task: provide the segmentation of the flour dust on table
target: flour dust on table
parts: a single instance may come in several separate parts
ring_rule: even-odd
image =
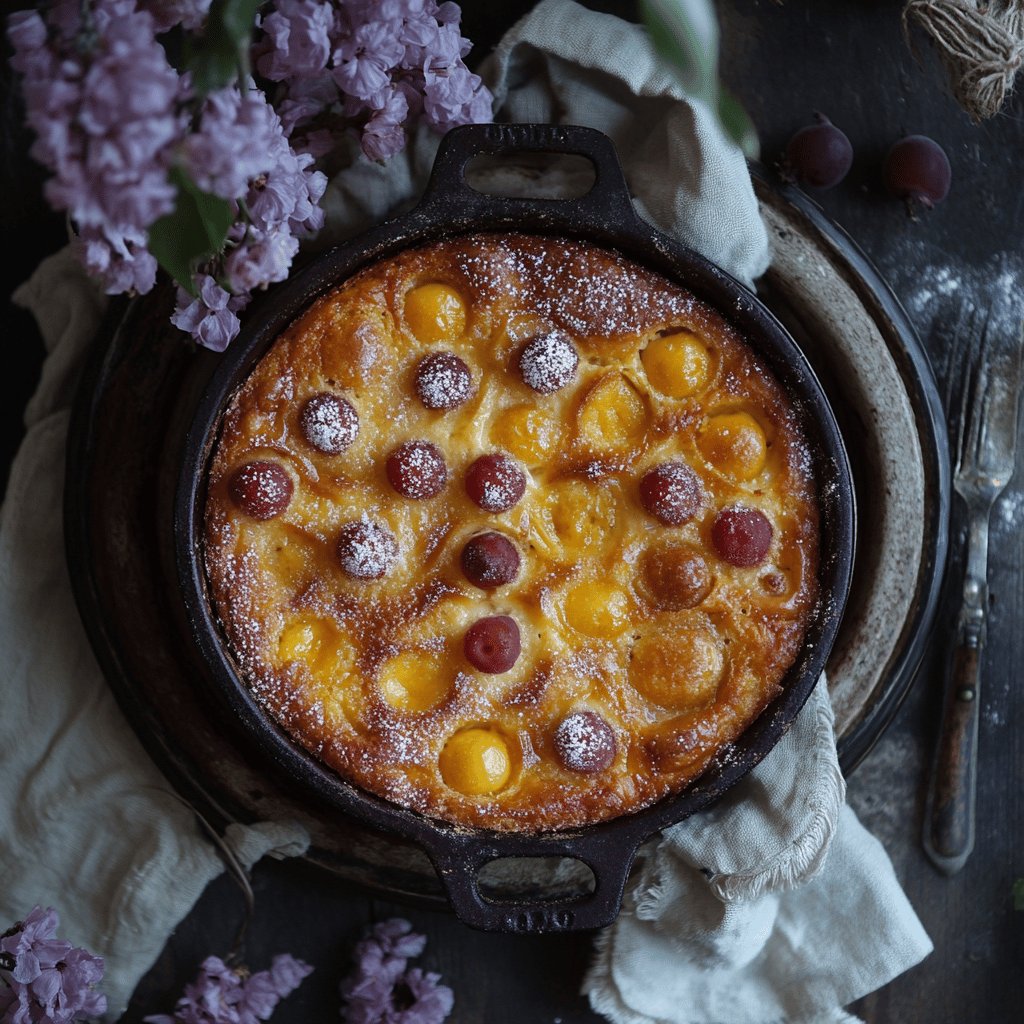
[[[959,266],[954,263],[919,267],[913,252],[908,251],[904,258],[899,259],[891,276],[892,283],[919,331],[925,335],[929,328],[947,331],[955,329],[965,308],[972,307],[988,316],[988,330],[1007,340],[1018,337],[1024,317],[1024,257],[1014,252],[997,252],[983,263],[973,266]],[[947,378],[952,367],[935,367],[943,378]]]

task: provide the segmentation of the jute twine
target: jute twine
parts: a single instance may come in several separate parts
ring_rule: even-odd
[[[999,112],[1007,94],[1012,90],[1015,77],[1024,59],[1024,0],[909,0],[903,11],[903,31],[909,36],[910,22],[915,22],[932,38],[948,71],[954,96],[976,123]]]

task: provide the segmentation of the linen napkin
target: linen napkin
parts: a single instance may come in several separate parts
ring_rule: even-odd
[[[26,413],[28,433],[16,460],[0,522],[0,641],[8,655],[7,697],[0,723],[0,921],[16,919],[35,902],[60,908],[66,937],[106,956],[109,1019],[117,1016],[174,927],[221,868],[217,853],[145,754],[106,687],[79,624],[64,566],[61,520],[64,444],[69,408],[82,357],[96,329],[103,300],[66,251],[45,262],[15,297],[38,318],[48,350],[42,381]],[[619,924],[605,934],[586,987],[596,1008],[622,1023],[774,1021],[811,1006],[828,1011],[874,988],[927,953],[928,943],[879,849],[842,805],[826,689],[820,685],[791,733],[725,804],[672,830],[650,849]],[[592,13],[567,0],[546,0],[508,33],[487,69],[503,120],[556,120],[599,127],[614,139],[641,213],[749,284],[768,264],[767,242],[742,156],[721,134],[709,110],[689,100],[657,61],[642,31],[610,16]],[[417,132],[405,152],[382,166],[361,160],[337,176],[328,188],[326,241],[347,237],[409,204],[426,180],[438,138],[426,129]],[[229,827],[225,839],[243,861],[301,853],[309,838],[289,822]],[[745,970],[765,1012],[751,1017],[750,1002],[729,1006],[696,995],[703,977],[735,980]],[[811,954],[831,928],[835,957],[818,975],[781,970],[806,935]],[[873,960],[860,942],[841,946],[847,920],[866,930],[879,925]],[[832,834],[835,845],[826,870],[803,889],[788,889],[819,869]],[[671,979],[675,1000],[652,999]],[[867,890],[870,857],[876,862],[875,891]],[[831,901],[842,901],[849,913],[837,919]],[[660,963],[657,985],[643,971]],[[848,893],[835,891],[840,870]]]
[[[27,434],[13,464],[0,519],[0,648],[5,656],[4,704],[0,720],[0,930],[22,917],[37,903],[60,911],[62,936],[106,957],[104,986],[112,1020],[122,1012],[137,982],[159,954],[172,930],[224,866],[214,846],[203,836],[191,811],[177,798],[124,719],[96,663],[77,614],[65,565],[62,520],[64,462],[69,409],[84,354],[95,333],[104,301],[69,250],[47,259],[14,298],[35,313],[48,352],[41,382],[26,411]],[[281,856],[302,853],[309,840],[301,826],[266,822],[252,826],[230,825],[223,839],[247,867],[267,853]]]

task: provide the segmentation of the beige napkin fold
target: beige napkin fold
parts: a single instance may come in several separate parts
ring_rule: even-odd
[[[216,853],[160,775],[121,715],[95,663],[78,620],[65,570],[61,521],[64,448],[69,406],[85,350],[97,327],[103,300],[66,251],[45,262],[15,297],[39,319],[48,350],[42,382],[26,413],[28,433],[16,460],[0,521],[0,639],[8,661],[4,713],[0,718],[0,920],[14,920],[36,902],[60,908],[67,937],[106,956],[110,1019],[116,1017],[175,926],[222,867]],[[788,737],[725,804],[672,830],[650,848],[621,920],[603,939],[586,987],[595,1006],[616,1021],[640,1024],[706,1021],[727,1024],[783,1020],[797,1005],[831,1009],[875,987],[925,954],[929,947],[877,844],[858,836],[852,812],[837,814],[842,801],[825,689],[820,685]],[[614,139],[639,206],[655,223],[749,283],[767,265],[767,243],[743,159],[702,105],[690,102],[658,63],[640,29],[564,0],[546,0],[509,32],[491,61],[488,73],[504,120],[544,119],[599,127]],[[327,191],[328,239],[345,238],[409,204],[425,183],[438,138],[421,129],[405,152],[383,166],[360,161],[336,177]],[[266,852],[280,856],[300,853],[308,840],[301,829],[286,822],[229,828],[226,839],[248,864]],[[782,971],[793,950],[812,954],[829,930],[833,955],[819,977]],[[722,1004],[721,990],[737,982],[737,971],[753,972],[741,991],[756,994],[764,1013]],[[787,891],[818,869],[834,831],[833,853],[817,880],[832,879],[830,888],[816,890],[817,881]],[[871,959],[853,924],[874,931],[881,963]],[[871,899],[867,887],[872,867],[882,889]],[[836,891],[835,872],[848,872],[847,893]],[[836,917],[831,905],[842,897],[848,910]]]
[[[790,731],[758,767],[709,811],[669,829],[645,852],[644,861],[616,922],[600,936],[594,961],[583,987],[594,1009],[618,1024],[813,1024],[856,1020],[841,1008],[885,984],[926,957],[933,947],[900,887],[886,853],[844,804],[845,786],[838,768],[832,713],[823,676]]]
[[[124,719],[94,659],[75,607],[65,564],[62,522],[65,448],[71,402],[85,352],[94,336],[106,300],[67,249],[45,261],[13,297],[36,315],[47,350],[41,382],[26,411],[27,433],[14,462],[0,518],[0,647],[6,659],[3,712],[0,716],[0,926],[22,918],[35,904],[52,905],[61,915],[62,935],[104,956],[110,1019],[121,1014],[137,982],[160,953],[170,933],[224,866],[215,848],[201,833],[192,812],[177,798]],[[224,839],[247,867],[266,854],[285,856],[303,852],[309,840],[301,826],[286,823],[229,826]]]

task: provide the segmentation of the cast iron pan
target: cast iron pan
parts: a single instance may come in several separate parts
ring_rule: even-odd
[[[201,398],[187,440],[174,510],[176,554],[186,613],[210,674],[209,682],[256,750],[340,811],[422,844],[433,862],[457,914],[466,924],[489,930],[543,933],[608,926],[618,912],[628,872],[641,841],[709,805],[757,764],[789,728],[819,677],[837,632],[852,573],[855,524],[852,479],[844,447],[829,404],[809,364],[787,332],[753,294],[720,269],[652,228],[635,214],[611,140],[595,130],[573,126],[493,124],[458,127],[443,138],[424,197],[411,212],[323,255],[271,294],[250,316]],[[606,246],[675,280],[728,317],[768,363],[792,398],[812,446],[821,510],[820,599],[802,651],[783,682],[783,692],[728,751],[687,788],[643,810],[582,829],[532,834],[512,834],[458,826],[410,812],[347,783],[284,733],[250,694],[228,649],[209,598],[201,554],[206,468],[227,403],[271,343],[312,301],[366,265],[410,247],[461,234],[482,231],[516,231],[578,238]],[[479,154],[502,155],[514,151],[570,153],[590,159],[597,176],[592,190],[576,200],[544,200],[487,196],[467,186],[463,175],[468,161]],[[550,903],[526,898],[498,902],[482,896],[477,873],[487,862],[508,857],[570,857],[589,865],[595,879],[593,892]]]

